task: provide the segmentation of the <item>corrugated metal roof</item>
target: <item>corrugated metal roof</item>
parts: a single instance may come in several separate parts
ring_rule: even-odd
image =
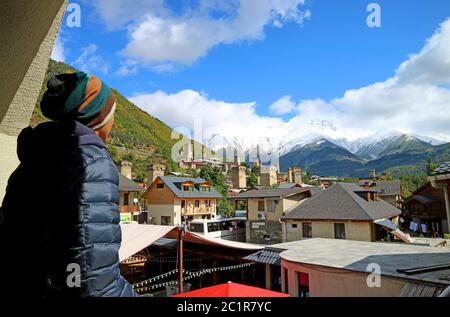
[[[274,265],[280,266],[281,264],[281,260],[280,253],[286,250],[282,249],[273,249],[267,248],[254,253],[249,255],[243,258],[243,259],[259,263]]]

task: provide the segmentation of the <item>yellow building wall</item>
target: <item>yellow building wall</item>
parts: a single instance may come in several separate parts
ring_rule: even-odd
[[[365,241],[369,242],[374,241],[373,223],[368,222],[345,222],[346,239],[351,240],[361,241]],[[322,221],[304,221],[305,222],[310,222],[312,229],[312,238],[328,238],[335,239],[334,228],[334,223],[338,223],[340,222]],[[303,221],[293,221],[286,221],[286,241],[295,241],[303,239]],[[292,228],[292,224],[297,224],[297,228]]]

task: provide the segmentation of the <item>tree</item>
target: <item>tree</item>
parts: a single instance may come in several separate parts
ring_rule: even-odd
[[[133,163],[134,163],[135,159],[135,157],[133,153],[129,152],[127,154],[122,157],[123,162],[124,161],[127,161]]]
[[[407,174],[402,174],[401,176],[400,174],[400,178],[402,189],[402,195],[408,197],[427,181],[427,176],[424,174],[415,175]]]
[[[427,166],[426,164],[427,170],[427,175],[430,175],[437,167],[437,165],[433,162],[431,157],[430,156],[427,160]]]
[[[250,187],[257,186],[258,184],[258,179],[255,173],[252,172],[254,171],[252,171],[249,176],[248,179],[247,185]]]
[[[109,152],[112,158],[115,162],[117,162],[121,159],[120,158],[118,151],[116,147],[111,145],[108,145],[107,148],[108,148],[108,152]]]
[[[228,197],[228,186],[226,183],[225,177],[220,167],[213,167],[210,163],[201,168],[200,173],[199,172],[200,177],[211,183],[212,183],[213,187],[224,197],[218,201],[217,206],[218,213],[226,217],[232,216],[234,209]]]

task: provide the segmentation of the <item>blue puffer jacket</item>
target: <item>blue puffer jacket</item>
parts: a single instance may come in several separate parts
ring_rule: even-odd
[[[24,129],[19,137],[17,151],[21,164],[10,177],[1,210],[0,227],[0,252],[2,259],[0,266],[0,289],[13,295],[15,291],[25,294],[47,296],[137,296],[132,287],[120,274],[118,252],[121,241],[118,206],[119,197],[118,186],[118,171],[102,141],[92,130],[77,122],[73,121],[64,123],[42,123],[34,129],[30,128]],[[67,266],[71,263],[78,264],[80,269],[80,286],[69,287],[67,281],[76,283],[76,269]]]

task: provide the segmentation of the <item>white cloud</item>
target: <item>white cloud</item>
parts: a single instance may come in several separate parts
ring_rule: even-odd
[[[155,14],[164,14],[168,11],[164,7],[164,0],[135,0],[131,1],[127,0],[94,0],[93,4],[96,9],[96,11],[104,22],[109,30],[117,30],[122,28],[132,21],[139,19],[144,15],[151,12]]]
[[[412,133],[450,139],[450,90],[448,86],[450,75],[450,19],[443,23],[419,54],[413,55],[398,68],[395,76],[384,81],[360,88],[346,91],[342,97],[327,101],[319,99],[313,100],[302,100],[295,104],[289,96],[284,96],[274,103],[270,108],[276,115],[296,111],[295,115],[289,120],[274,117],[258,115],[255,102],[241,103],[229,103],[208,98],[206,94],[190,90],[185,90],[171,95],[160,91],[154,93],[137,95],[131,99],[144,110],[173,126],[183,126],[193,130],[195,120],[202,120],[204,128],[212,129],[209,135],[219,139],[238,140],[242,145],[268,144],[275,145],[312,133],[322,134],[335,138],[346,138],[351,140],[366,136],[378,130],[384,131],[395,129]]]
[[[74,63],[80,70],[87,72],[95,72],[97,71],[103,74],[108,74],[109,70],[109,63],[106,62],[103,57],[97,54],[98,48],[96,44],[91,44],[81,49],[81,54]]]
[[[165,65],[171,63],[189,65],[207,54],[210,49],[221,44],[228,44],[248,40],[259,40],[263,38],[265,27],[272,25],[278,27],[290,22],[301,24],[312,15],[309,11],[300,9],[305,0],[234,0],[230,1],[208,0],[201,0],[190,6],[186,4],[180,12],[175,12],[169,8],[164,0],[152,1],[139,0],[131,2],[123,0],[96,0],[94,4],[102,19],[109,29],[119,29],[126,26],[129,33],[129,42],[121,53],[127,58],[138,60],[147,64]]]
[[[292,101],[292,100],[291,96],[284,96],[272,104],[269,108],[270,112],[276,115],[283,115],[288,114],[294,111],[296,107],[296,103]]]
[[[51,58],[56,61],[60,62],[64,62],[65,60],[65,51],[64,44],[60,36],[58,36],[56,40],[51,54]]]
[[[450,84],[450,19],[441,24],[437,31],[426,43],[426,44],[420,53],[411,55],[409,59],[403,63],[401,65],[397,71],[397,78],[403,83],[430,84]]]

